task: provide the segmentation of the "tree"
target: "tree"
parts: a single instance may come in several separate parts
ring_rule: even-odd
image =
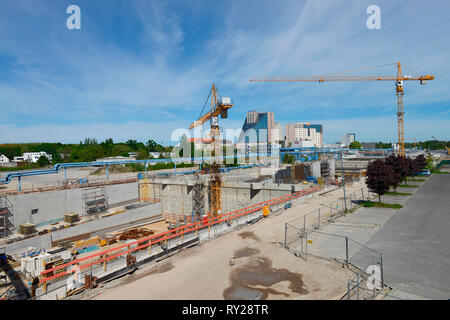
[[[418,155],[415,159],[416,164],[418,169],[419,169],[418,171],[422,170],[423,169],[424,169],[427,164],[427,162],[424,156],[422,155]]]
[[[158,151],[156,149],[156,147],[159,145],[154,141],[155,140],[149,139],[146,144],[149,152],[154,152]]]
[[[385,159],[385,163],[391,167],[395,173],[393,177],[393,185],[395,192],[397,189],[397,187],[401,181],[405,179],[408,174],[409,170],[408,164],[406,162],[404,157],[400,156],[391,155]]]
[[[429,170],[433,170],[434,168],[433,159],[431,155],[432,154],[428,154],[426,158],[426,163],[425,168]]]
[[[407,169],[408,171],[407,176],[411,176],[420,171],[418,168],[416,161],[413,160],[415,159],[407,158],[406,157],[404,158],[407,164]],[[405,182],[406,185],[406,176],[404,180]]]
[[[142,148],[143,149],[139,149],[137,159],[139,160],[148,159],[149,157],[149,153],[146,149]]]
[[[97,140],[94,138],[85,138],[84,143],[84,145],[88,146],[91,145],[97,145]],[[81,142],[80,143],[81,145]]]
[[[366,176],[367,176],[366,181],[366,185],[371,189],[378,194],[379,198],[379,203],[381,203],[381,195],[387,192],[392,185],[394,184],[395,180],[395,173],[391,166],[387,164],[382,159],[377,159],[369,164],[367,169]]]
[[[139,143],[135,140],[129,139],[130,140],[126,141],[126,145],[132,149],[133,151],[137,150],[138,144]]]
[[[38,165],[42,167],[43,166],[49,165],[50,163],[49,159],[44,155],[41,155],[38,160],[37,163]]]
[[[62,160],[61,155],[58,153],[54,153],[56,154],[52,154],[52,164],[56,164],[61,162]]]
[[[352,149],[361,149],[362,146],[360,142],[356,141],[352,141],[354,142],[350,143],[349,148]]]
[[[283,163],[287,163],[291,164],[295,162],[295,157],[293,155],[289,154],[286,153],[283,157]]]

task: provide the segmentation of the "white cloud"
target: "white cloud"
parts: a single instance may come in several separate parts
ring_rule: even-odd
[[[0,50],[15,60],[14,79],[0,79],[0,122],[8,125],[18,136],[8,133],[8,137],[16,141],[36,137],[46,140],[56,137],[48,132],[61,131],[75,143],[86,135],[76,127],[87,129],[91,136],[102,135],[101,129],[122,136],[117,130],[125,130],[123,136],[132,137],[128,133],[140,134],[130,124],[140,110],[163,114],[172,121],[189,125],[197,116],[212,82],[216,82],[221,94],[234,97],[235,106],[225,122],[236,121],[241,126],[246,110],[264,106],[275,111],[275,117],[301,121],[320,105],[327,117],[338,109],[349,119],[354,110],[368,110],[369,118],[360,120],[370,126],[379,116],[373,107],[385,106],[384,112],[395,109],[394,85],[390,83],[352,83],[276,85],[249,84],[248,80],[253,76],[289,75],[312,75],[387,63],[400,60],[420,71],[436,75],[436,79],[424,87],[410,83],[406,84],[405,109],[413,111],[415,116],[423,115],[420,105],[446,103],[450,100],[446,84],[450,79],[450,67],[447,57],[450,47],[450,26],[442,13],[448,4],[431,5],[424,1],[409,3],[382,2],[382,30],[370,31],[365,28],[366,8],[370,1],[260,1],[232,1],[218,4],[210,11],[189,10],[178,2],[133,1],[133,8],[142,33],[129,36],[141,40],[137,49],[131,49],[111,41],[104,41],[94,27],[82,29],[80,33],[60,33],[56,27],[59,16],[54,13],[55,5],[49,2],[47,10],[28,6],[23,19],[36,18],[29,23],[17,22],[18,8],[0,13]],[[445,122],[449,115],[445,109],[438,112],[433,121],[420,124],[416,135],[423,131],[424,136],[435,129],[434,123]],[[189,23],[207,23],[205,16],[215,22],[210,30],[199,30],[199,34],[190,34]],[[159,126],[151,119],[155,123],[153,135],[170,134],[164,124]],[[187,39],[195,39],[198,48],[186,54]],[[388,141],[397,135],[390,126],[377,134],[380,138],[391,129]],[[341,120],[325,120],[338,126]],[[369,132],[369,127],[360,126],[361,132]],[[120,124],[112,131],[112,122]],[[36,124],[24,127],[23,122]],[[370,72],[387,72],[377,69]],[[104,120],[104,129],[99,123]],[[393,115],[389,121],[396,121]]]

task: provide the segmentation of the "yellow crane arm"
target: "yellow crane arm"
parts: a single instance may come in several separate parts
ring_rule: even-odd
[[[370,75],[364,76],[338,76],[312,76],[290,77],[268,77],[252,79],[251,78],[250,82],[293,82],[297,81],[314,82],[337,81],[403,81],[416,80],[422,81],[433,80],[434,76],[430,75],[426,75],[417,77],[401,76],[402,77],[392,76],[374,76]]]
[[[201,125],[212,118],[215,117],[219,116],[221,113],[227,110],[233,106],[231,105],[219,105],[213,110],[215,111],[209,111],[203,115],[193,123],[191,124],[189,129],[191,129],[200,125]]]

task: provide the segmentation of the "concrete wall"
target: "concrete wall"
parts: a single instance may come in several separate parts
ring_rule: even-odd
[[[299,191],[308,187],[308,186],[301,184],[294,185],[288,184],[265,183],[261,182],[257,183],[241,182],[224,182],[222,189],[222,212],[224,213],[233,211],[254,204],[287,195]],[[156,180],[142,180],[140,184],[145,184],[150,193],[154,190],[161,200],[163,213],[180,214],[191,215],[193,208],[193,196],[194,194],[192,181],[176,181],[168,179],[164,179]],[[210,189],[207,183],[204,189],[204,209],[209,212],[210,194]],[[144,188],[140,187],[141,191]]]
[[[66,213],[73,212],[79,213],[83,215],[82,188],[53,191],[41,192],[9,196],[8,197],[13,206],[14,223],[16,227],[21,224],[26,223],[33,223],[35,224],[48,222],[59,218],[63,218]],[[124,184],[110,185],[105,186],[109,204],[115,203],[132,199],[138,198],[138,187],[137,182]],[[32,215],[31,212],[34,209],[38,209],[37,213]]]
[[[55,241],[81,235],[88,233],[94,233],[99,230],[124,225],[124,227],[131,225],[135,222],[161,214],[162,207],[160,202],[142,207],[127,211],[123,213],[91,221],[71,227],[40,236],[35,237],[9,244],[6,247],[6,253],[13,253],[29,247],[33,247],[37,249],[43,249],[50,248],[52,241]]]

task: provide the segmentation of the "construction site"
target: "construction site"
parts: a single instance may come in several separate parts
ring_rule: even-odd
[[[191,129],[209,122],[213,153],[209,158],[203,158],[194,168],[143,172],[133,175],[108,174],[108,167],[122,165],[127,162],[60,164],[46,171],[9,173],[2,181],[0,209],[2,227],[2,284],[0,293],[3,299],[33,299],[40,300],[85,299],[325,299],[378,298],[391,290],[382,279],[383,265],[380,254],[347,236],[344,247],[345,255],[338,257],[311,254],[314,240],[308,240],[308,230],[320,230],[357,209],[361,202],[375,196],[363,183],[369,161],[396,153],[406,156],[419,152],[404,149],[402,80],[433,80],[432,76],[403,78],[399,63],[397,76],[382,79],[396,82],[398,100],[399,150],[388,149],[373,153],[362,150],[316,148],[285,148],[270,154],[243,154],[245,158],[254,160],[249,164],[229,166],[223,164],[219,118],[226,119],[232,104],[231,98],[219,96],[213,84],[209,96],[212,107],[191,125]],[[373,265],[381,267],[381,277],[374,280],[381,284],[361,293],[353,291],[353,278],[358,277],[356,288],[371,280],[366,268]],[[295,80],[302,81],[325,81],[374,80],[370,78],[341,78],[334,76]],[[295,157],[293,165],[280,163],[286,153]],[[105,166],[106,174],[92,178],[89,173]],[[135,160],[148,165],[161,160]],[[182,164],[187,158],[164,160]],[[49,174],[57,178],[51,181],[45,178]],[[310,245],[310,254],[304,254]]]

